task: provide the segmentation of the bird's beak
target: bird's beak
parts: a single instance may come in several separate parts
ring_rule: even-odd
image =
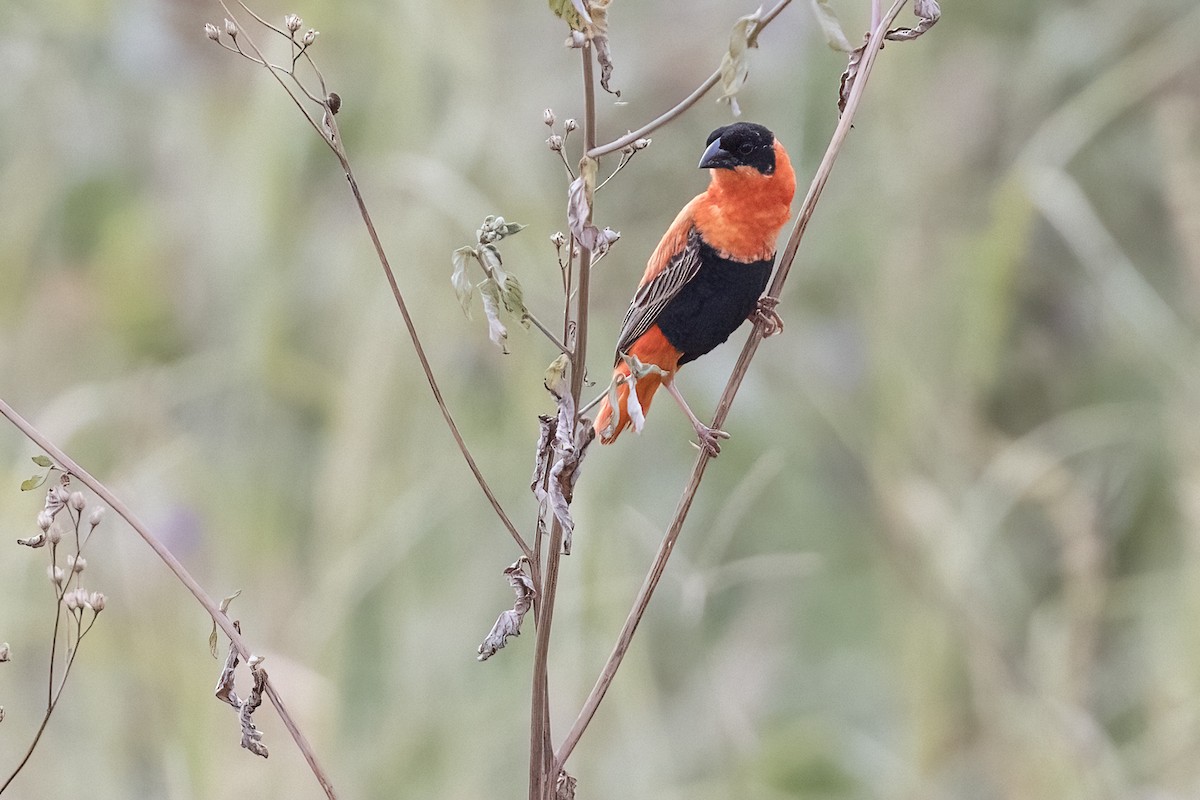
[[[711,143],[704,152],[697,168],[732,168],[736,166],[733,155],[721,148],[721,141],[719,137]]]

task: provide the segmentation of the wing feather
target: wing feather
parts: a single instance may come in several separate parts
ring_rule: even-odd
[[[693,226],[688,232],[685,246],[668,260],[660,270],[642,284],[635,295],[624,319],[616,350],[616,362],[620,361],[621,355],[643,334],[652,326],[665,307],[696,274],[700,268],[700,234]]]

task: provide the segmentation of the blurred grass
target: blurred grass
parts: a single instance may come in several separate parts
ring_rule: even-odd
[[[643,798],[1181,798],[1195,796],[1200,750],[1200,435],[1196,426],[1197,241],[1200,111],[1195,4],[1182,1],[1044,3],[956,4],[920,43],[889,45],[808,237],[782,309],[789,328],[760,351],[729,422],[734,441],[709,472],[677,554],[614,688],[571,764],[584,796]],[[268,78],[202,38],[216,4],[9,0],[0,10],[0,393],[127,499],[216,596],[243,589],[233,608],[347,798],[523,796],[532,638],[524,636],[484,666],[473,649],[509,596],[499,571],[515,557],[443,430],[336,165]],[[561,170],[544,147],[541,108],[578,117],[578,55],[560,47],[564,29],[542,6],[361,2],[258,9],[274,19],[294,10],[320,31],[316,55],[345,108],[339,120],[365,194],[463,431],[510,513],[532,519],[527,477],[549,347],[516,331],[506,358],[459,312],[449,285],[449,256],[490,212],[531,226],[503,250],[538,315],[551,319],[561,303],[549,235],[563,226]],[[314,797],[317,789],[270,711],[259,715],[273,756],[264,764],[239,750],[236,720],[210,697],[218,665],[207,657],[208,622],[111,515],[89,555],[88,584],[111,597],[43,745],[13,796],[121,798]],[[692,462],[685,421],[662,405],[644,434],[591,454],[576,502],[576,554],[565,563],[551,685],[555,730],[568,726],[608,652]],[[728,121],[726,107],[702,100],[601,193],[596,215],[624,235],[596,276],[592,369],[600,373],[632,288],[661,230],[706,178],[692,167],[706,132]],[[731,21],[750,7],[707,0],[689,4],[615,4],[611,22],[621,104],[602,99],[600,137],[616,136],[673,104],[714,68]],[[838,62],[799,3],[764,33],[741,107],[780,134],[807,176],[832,130]],[[12,546],[0,565],[0,634],[16,655],[0,672],[0,770],[16,760],[38,718],[50,611],[42,554]],[[29,534],[41,499],[17,492],[35,451],[11,429],[0,431],[0,525],[11,539]],[[696,405],[710,408],[737,353],[732,345],[689,368],[681,378]],[[849,31],[862,24],[866,5],[837,3]]]

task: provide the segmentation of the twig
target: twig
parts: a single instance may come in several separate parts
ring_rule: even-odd
[[[221,628],[242,656],[247,659],[251,656],[251,650],[226,615],[166,546],[141,522],[125,504],[102,483],[91,475],[0,398],[0,413],[49,456],[63,470],[78,479],[134,529]],[[329,800],[336,800],[336,793],[327,775],[318,762],[312,747],[289,713],[273,684],[268,681],[266,693]]]
[[[640,138],[644,137],[673,120],[687,110],[716,85],[720,79],[722,73],[718,69],[687,97],[672,108],[642,127],[602,146],[589,145],[584,150],[589,157],[596,158],[620,150]],[[781,0],[776,5],[766,12],[748,38],[752,41],[769,23],[775,19],[792,0]]]
[[[613,680],[652,595],[660,580],[696,494],[711,456],[702,450],[697,458],[689,481],[681,496],[675,513],[611,654],[572,727],[556,754],[554,769],[561,769],[591,721]],[[794,260],[801,239],[850,129],[868,79],[887,30],[908,0],[896,0],[872,32],[859,66],[859,72],[833,136],[815,175],[780,259],[780,263],[768,291],[769,296],[778,297]],[[734,398],[762,338],[760,329],[756,326],[750,333],[718,404],[711,427],[722,428]]]
[[[290,91],[288,92],[310,124],[335,154],[349,183],[361,216],[389,285],[424,374],[444,419],[462,455],[480,488],[502,523],[523,554],[532,560],[533,552],[507,514],[479,468],[449,410],[433,372],[409,311],[354,176],[328,100],[324,100],[325,114],[322,124],[316,123]],[[275,80],[287,91],[287,87],[278,73],[271,69],[264,56],[246,32],[242,30],[241,35]],[[234,17],[224,0],[217,0],[229,16]],[[274,26],[264,23],[273,30],[280,32]],[[329,126],[326,131],[321,125]]]

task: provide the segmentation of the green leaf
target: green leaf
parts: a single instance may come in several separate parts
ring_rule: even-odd
[[[763,10],[761,5],[754,13],[740,18],[734,25],[731,32],[729,49],[723,56],[720,68],[722,94],[718,101],[729,102],[735,116],[741,115],[737,103],[736,96],[746,81],[748,74],[747,52],[750,47],[757,47],[756,34]]]
[[[569,360],[565,354],[561,354],[547,367],[544,377],[544,384],[547,390],[557,398],[568,390],[567,375]]]
[[[831,49],[841,52],[851,53],[854,48],[849,42],[835,13],[829,4],[829,0],[813,0],[813,8],[827,43]]]
[[[467,318],[471,318],[471,305],[474,293],[474,285],[466,274],[467,262],[467,257],[475,257],[476,250],[469,246],[463,246],[452,252],[453,272],[451,278],[452,283],[457,297]]]
[[[39,487],[46,479],[48,475],[42,474],[40,475],[35,475],[22,482],[20,486],[20,491],[30,491]]]
[[[584,27],[592,22],[583,0],[549,0],[549,7],[556,15],[566,21],[572,30],[582,31]]]
[[[515,275],[506,272],[506,280],[501,292],[501,299],[506,311],[519,321],[527,330],[530,326],[527,309],[523,302],[523,290]]]
[[[44,468],[52,467],[53,463],[50,458],[44,455],[39,455],[32,458],[32,461],[37,465]]]

